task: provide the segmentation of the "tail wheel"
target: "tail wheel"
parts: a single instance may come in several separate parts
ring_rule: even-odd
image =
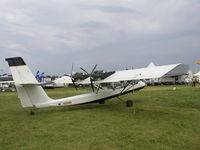
[[[35,115],[35,112],[31,110],[30,113],[30,115]]]

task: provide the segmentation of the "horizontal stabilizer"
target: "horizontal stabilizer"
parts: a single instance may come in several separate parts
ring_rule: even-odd
[[[47,82],[43,83],[24,83],[18,84],[25,87],[36,86],[42,86],[54,83],[55,82]]]

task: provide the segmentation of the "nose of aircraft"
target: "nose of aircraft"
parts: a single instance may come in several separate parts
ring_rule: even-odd
[[[138,82],[138,83],[141,87],[146,86],[145,82],[141,81]]]

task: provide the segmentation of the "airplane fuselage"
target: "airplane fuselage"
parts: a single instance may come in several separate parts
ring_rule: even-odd
[[[138,82],[138,83],[134,85],[130,85],[125,88],[124,91],[123,88],[115,89],[105,89],[107,90],[102,89],[97,92],[99,93],[94,92],[83,94],[75,96],[65,98],[54,100],[37,105],[36,105],[33,107],[40,108],[48,107],[59,106],[66,106],[82,104],[89,103],[97,102],[103,100],[103,101],[109,99],[134,91],[141,89],[145,87],[145,84],[142,82]]]

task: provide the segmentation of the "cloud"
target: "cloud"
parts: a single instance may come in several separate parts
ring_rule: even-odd
[[[93,28],[97,29],[109,27],[107,24],[101,22],[93,21],[88,21],[88,22],[81,24],[80,25],[81,28],[89,28],[89,29]]]
[[[79,4],[80,8],[85,9],[97,10],[102,12],[105,13],[135,13],[140,14],[140,12],[136,10],[126,7],[118,6],[116,4],[112,5],[87,5],[83,4],[85,5],[80,5]]]
[[[8,0],[2,0],[0,3],[0,37],[1,61],[6,57],[20,55],[30,62],[31,67],[35,69],[39,66],[44,69],[45,72],[54,74],[70,72],[71,62],[75,63],[79,66],[84,65],[89,68],[96,63],[100,64],[102,68],[108,70],[121,69],[125,66],[141,67],[146,66],[149,62],[155,60],[157,64],[175,63],[181,62],[186,63],[193,67],[198,55],[200,55],[199,49],[200,35],[200,14],[199,16],[200,2],[197,0],[169,0],[165,1],[155,0],[150,1],[146,0],[112,0],[108,1],[104,0],[88,0],[84,1],[80,0],[69,1],[61,0],[58,1],[54,0],[49,1],[45,0],[41,1],[37,0],[22,1]],[[0,68],[6,68],[4,62],[0,62]]]

